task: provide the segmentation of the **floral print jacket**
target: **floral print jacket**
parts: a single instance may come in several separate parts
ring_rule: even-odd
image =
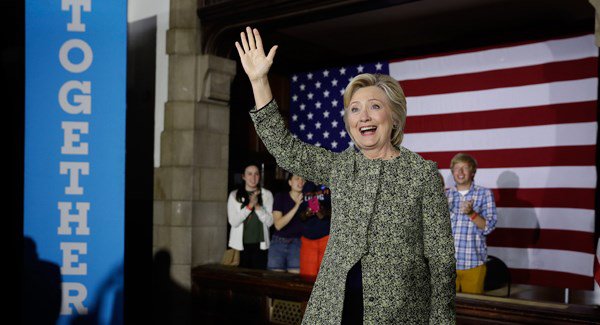
[[[454,248],[448,207],[442,183],[436,164],[401,146],[400,157],[388,160],[370,160],[352,147],[338,154],[294,139],[286,127],[274,100],[262,108],[250,112],[260,138],[281,167],[316,183],[326,184],[332,191],[332,215],[330,237],[317,279],[304,315],[303,324],[341,324],[346,275],[352,266],[361,260],[363,281],[364,324],[455,324],[455,265]]]

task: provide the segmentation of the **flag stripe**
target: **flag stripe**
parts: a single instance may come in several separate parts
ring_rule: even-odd
[[[546,270],[528,269],[521,269],[511,268],[510,270],[512,283],[525,283],[533,285],[584,290],[593,290],[593,282],[591,281],[591,277],[583,275]]]
[[[449,151],[462,151],[516,148],[542,147],[559,146],[582,145],[595,145],[597,128],[597,122],[588,122],[584,123],[576,123],[510,128],[502,128],[487,130],[474,130],[439,132],[408,133],[404,135],[403,145],[416,152]]]
[[[487,246],[522,248],[552,249],[581,252],[583,253],[594,254],[595,250],[594,245],[594,234],[589,232],[548,229],[530,229],[508,228],[496,228],[487,238]]]
[[[488,249],[488,254],[500,258],[509,268],[526,269],[534,269],[563,272],[581,275],[590,277],[589,282],[593,273],[593,259],[594,255],[586,253],[552,249],[523,248],[503,247],[494,247],[490,246]]]
[[[595,209],[595,189],[580,189],[574,188],[572,189],[558,188],[532,189],[520,188],[514,189],[491,189],[494,194],[497,207],[548,207],[565,208],[588,209]]]
[[[558,188],[587,188],[592,189],[596,188],[596,166],[553,166],[551,167],[542,167],[504,168],[478,168],[476,174],[475,179],[478,184],[487,188],[545,188],[549,187]],[[447,187],[454,185],[453,178],[450,169],[441,169],[440,172],[445,180]]]
[[[553,166],[591,166],[595,165],[596,149],[596,145],[588,145],[584,146],[561,146],[530,148],[483,150],[468,151],[468,153],[477,158],[478,166],[483,166],[491,168],[514,167]],[[423,158],[437,162],[439,166],[449,166],[451,159],[460,151],[445,151],[441,152],[419,152]]]
[[[486,50],[475,49],[471,52],[449,55],[445,54],[438,56],[417,59],[413,59],[391,62],[389,69],[390,73],[396,80],[409,80],[487,71],[542,64],[550,62],[573,60],[590,57],[598,57],[598,50],[594,44],[594,35],[585,35],[577,37],[526,44],[515,46],[500,47]]]
[[[502,208],[497,208],[498,217],[496,228],[514,228],[537,229],[547,229],[564,230],[588,232],[593,233],[594,231],[595,211],[590,209],[554,208],[537,208],[533,207],[523,208],[512,208],[506,207]]]
[[[594,277],[597,283],[600,285],[600,262],[597,256],[595,258],[595,270]]]
[[[556,62],[530,66],[456,75],[412,80],[399,81],[404,91],[407,96],[418,96],[488,89],[521,86],[531,84],[538,84],[552,82],[590,78],[596,76],[596,72],[598,68],[598,61],[597,57],[590,57],[577,60]]]
[[[568,103],[522,108],[502,109],[487,111],[467,112],[444,114],[409,116],[407,118],[404,133],[455,131],[485,129],[513,127],[536,126],[550,124],[559,124],[583,122],[595,122],[597,119],[597,101],[588,101],[586,102]]]
[[[593,78],[568,81],[563,81],[532,85],[484,90],[470,91],[455,93],[407,97],[408,116],[413,116],[495,110],[500,109],[518,108],[559,104],[576,102],[593,101],[597,100],[598,78]]]

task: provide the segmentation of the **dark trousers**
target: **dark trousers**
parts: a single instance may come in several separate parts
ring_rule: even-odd
[[[244,243],[244,250],[240,251],[240,262],[239,266],[241,267],[255,269],[266,269],[267,263],[267,250],[261,250],[259,243],[254,244],[250,244]]]
[[[345,293],[342,320],[341,324],[346,325],[356,325],[363,324],[363,315],[364,311],[363,300],[363,294],[361,261],[359,261],[352,267],[348,273],[345,286]]]

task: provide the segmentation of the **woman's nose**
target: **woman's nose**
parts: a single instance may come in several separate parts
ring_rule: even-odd
[[[370,120],[370,116],[368,112],[368,110],[362,110],[360,114],[360,121],[363,122],[368,121]]]

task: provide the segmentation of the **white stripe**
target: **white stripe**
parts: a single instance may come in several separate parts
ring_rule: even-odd
[[[542,270],[563,272],[587,276],[592,276],[593,272],[594,255],[585,253],[561,250],[522,248],[496,247],[488,247],[488,254],[500,258],[509,268],[530,269],[537,269]]]
[[[556,82],[523,86],[499,88],[485,90],[461,92],[433,95],[407,97],[407,116],[420,116],[425,115],[483,111],[502,109],[527,107],[565,103],[578,102],[597,100],[597,94],[598,78],[587,78],[577,80]]]
[[[478,168],[476,173],[475,180],[477,184],[489,188],[590,188],[592,189],[596,188],[596,166],[545,166],[543,167],[500,168]],[[454,186],[454,181],[450,169],[439,169],[444,179],[447,187]]]
[[[550,125],[492,129],[437,132],[409,133],[405,134],[402,145],[416,152],[466,151],[473,150],[486,150],[516,148],[545,147],[577,145],[596,145],[597,122],[587,122],[585,123],[573,123]]]
[[[390,75],[398,80],[409,80],[452,75],[511,68],[536,65],[552,62],[565,61],[598,56],[598,50],[595,45],[593,34],[579,37],[528,44],[466,53],[462,53],[430,58],[408,60],[391,63],[389,67]]]
[[[497,208],[498,217],[496,227],[501,228],[538,229],[550,229],[589,232],[593,233],[594,229],[595,211],[588,209],[560,208]]]

